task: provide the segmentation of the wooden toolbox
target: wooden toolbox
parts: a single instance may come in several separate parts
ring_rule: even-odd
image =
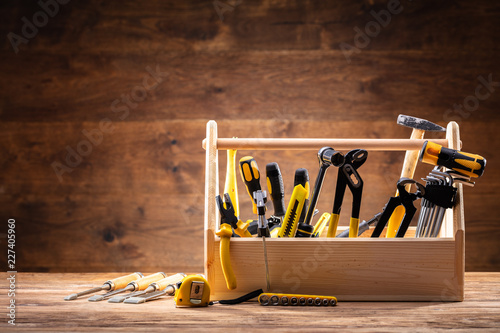
[[[448,209],[439,238],[414,238],[415,227],[411,227],[405,238],[267,238],[266,242],[270,276],[271,292],[293,293],[336,296],[340,301],[462,301],[464,296],[464,218],[462,185],[458,184],[457,205],[452,209]],[[219,251],[219,237],[215,235],[220,219],[215,199],[216,195],[220,194],[218,182],[218,150],[237,149],[309,149],[315,152],[326,145],[342,151],[360,148],[368,150],[391,151],[420,150],[425,140],[395,139],[240,139],[218,138],[216,121],[208,121],[204,144],[206,151],[205,197],[204,229],[205,233],[205,274],[211,287],[212,299],[231,299],[260,288],[265,289],[266,280],[263,246],[261,238],[232,238],[230,245],[231,262],[237,279],[237,288],[231,291],[227,289],[220,262]],[[459,127],[454,121],[447,125],[446,139],[432,141],[447,147],[460,150]]]

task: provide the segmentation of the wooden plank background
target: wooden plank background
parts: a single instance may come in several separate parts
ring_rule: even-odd
[[[475,93],[479,75],[500,82],[498,22],[500,18],[500,4],[490,1],[400,2],[403,10],[348,62],[339,47],[342,42],[354,45],[355,27],[362,29],[374,19],[369,12],[387,9],[387,1],[222,1],[228,8],[221,21],[212,1],[90,1],[61,4],[57,12],[16,54],[7,36],[0,49],[0,188],[1,248],[6,248],[6,219],[16,218],[16,264],[19,271],[63,272],[184,270],[201,271],[203,263],[203,211],[204,151],[201,146],[207,120],[217,120],[221,137],[271,137],[408,138],[412,130],[396,125],[397,114],[403,113],[428,119],[444,126],[451,117],[460,123],[464,150],[485,156],[488,162],[485,174],[474,188],[465,188],[467,271],[498,271],[500,267],[498,200],[500,142],[496,126],[499,122],[500,85],[493,85],[491,94],[468,117],[446,111]],[[381,210],[394,191],[404,153],[372,153],[360,172],[365,181],[361,217],[366,220]],[[285,179],[286,197],[290,199],[294,169],[307,167],[313,182],[317,175],[315,151],[271,152],[238,152],[238,157],[253,153],[262,169],[271,161],[279,162]],[[102,119],[109,119],[113,127],[70,173],[64,173],[60,182],[51,165],[54,161],[66,164],[67,146],[74,150],[86,138],[81,132],[98,128]],[[36,2],[7,0],[0,4],[2,36],[12,32],[22,36],[23,16],[33,23],[33,15],[42,10]],[[329,171],[318,209],[331,211],[335,185],[335,171]],[[242,217],[251,218],[250,201],[241,182],[239,186]],[[150,72],[156,72],[157,85],[142,96],[139,91]],[[351,205],[349,193],[344,201],[341,224],[347,224]],[[225,172],[225,154],[220,154],[221,191]],[[138,102],[123,103],[119,100],[135,92]],[[432,167],[419,164],[418,177],[424,176]],[[6,265],[6,257],[1,255],[2,268]],[[146,84],[156,83],[150,76]]]

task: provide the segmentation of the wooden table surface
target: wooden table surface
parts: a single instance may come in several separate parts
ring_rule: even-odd
[[[466,273],[465,294],[465,301],[452,303],[432,302],[340,302],[336,307],[264,307],[255,302],[250,302],[238,305],[216,305],[206,308],[175,308],[172,297],[137,305],[125,304],[114,304],[106,302],[90,303],[84,298],[73,301],[63,301],[64,296],[96,286],[118,274],[30,273],[18,273],[16,281],[16,327],[7,324],[8,317],[2,313],[0,331],[148,331],[187,330],[262,331],[271,329],[275,331],[328,331],[335,330],[366,332],[435,331],[457,329],[468,332],[472,330],[485,329],[496,332],[500,331],[500,273]],[[4,313],[9,301],[7,284],[3,282],[0,289],[1,308]]]

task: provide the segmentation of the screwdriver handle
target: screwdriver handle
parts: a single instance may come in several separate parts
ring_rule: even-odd
[[[272,200],[274,209],[274,216],[280,217],[285,215],[284,192],[284,188],[282,176],[279,166],[275,161],[266,165],[266,174],[268,190]]]
[[[141,291],[146,289],[151,283],[156,282],[166,277],[166,274],[162,272],[158,272],[141,278],[137,280],[131,282],[126,286],[132,286],[135,288],[134,289],[130,291]]]
[[[486,159],[480,155],[461,152],[457,150],[443,147],[440,145],[430,141],[425,141],[419,157],[422,162],[433,165],[443,166],[456,171],[469,177],[476,178],[482,176],[486,163]]]
[[[239,162],[242,179],[246,186],[247,191],[251,199],[253,206],[253,213],[257,215],[257,207],[255,201],[254,203],[254,199],[253,192],[261,190],[260,181],[260,174],[258,166],[255,160],[252,156],[246,156],[241,158]]]
[[[135,280],[139,279],[143,277],[143,274],[139,272],[136,272],[131,274],[106,281],[104,284],[110,285],[110,289],[107,290],[110,291],[124,288],[131,282]]]
[[[183,273],[178,273],[173,275],[172,275],[155,282],[151,283],[150,286],[153,286],[155,291],[162,290],[164,290],[168,285],[175,284],[181,281],[187,275]]]
[[[299,223],[303,223],[305,219],[309,204],[310,186],[309,181],[309,177],[307,169],[301,168],[300,168],[296,170],[294,180],[294,187],[300,184],[304,187],[307,192],[306,195],[306,200],[305,200],[301,215],[299,218]]]

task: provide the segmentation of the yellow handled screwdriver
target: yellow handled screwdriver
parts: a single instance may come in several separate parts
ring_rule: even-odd
[[[245,156],[239,160],[240,165],[240,169],[242,178],[246,186],[247,191],[252,201],[253,207],[253,213],[257,215],[257,206],[254,200],[254,191],[261,191],[260,178],[260,174],[258,166],[255,160],[252,156]]]
[[[77,299],[78,297],[102,291],[111,291],[124,288],[128,283],[144,276],[141,272],[136,272],[131,274],[106,281],[102,286],[93,288],[88,290],[77,293],[74,293],[70,295],[65,297],[64,300],[68,301]]]
[[[446,167],[469,177],[474,178],[482,176],[486,165],[486,159],[480,155],[461,152],[454,149],[446,148],[440,145],[430,141],[425,141],[419,157],[422,162],[433,165],[437,165]]]
[[[113,303],[119,303],[123,302],[127,299],[133,297],[141,296],[157,291],[165,289],[168,285],[175,284],[181,281],[187,274],[181,273],[176,274],[172,275],[158,281],[151,283],[145,290],[133,292],[128,294],[124,296],[116,296],[109,299],[108,302]]]
[[[102,295],[96,295],[89,298],[88,301],[95,302],[104,300],[109,298],[117,294],[129,291],[131,292],[145,289],[152,283],[160,280],[166,277],[166,274],[162,272],[157,272],[159,273],[152,274],[138,279],[127,284],[124,288],[112,291]]]

